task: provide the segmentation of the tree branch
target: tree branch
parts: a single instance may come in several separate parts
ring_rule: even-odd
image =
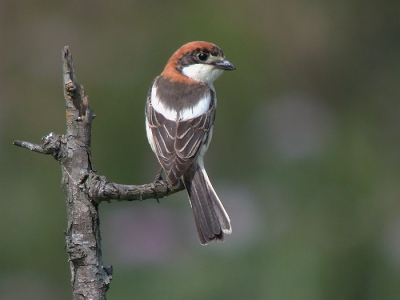
[[[112,276],[112,267],[103,267],[102,259],[100,227],[98,208],[99,202],[113,199],[120,200],[132,200],[159,199],[180,191],[185,188],[182,182],[176,187],[171,186],[167,181],[159,180],[149,184],[141,185],[125,185],[108,182],[104,176],[100,176],[92,169],[91,156],[91,126],[94,115],[89,106],[89,100],[85,94],[83,86],[78,83],[74,73],[72,57],[68,47],[63,48],[63,67],[64,95],[66,103],[66,123],[67,127],[65,136],[52,133],[42,138],[42,145],[17,140],[12,144],[39,153],[51,155],[61,163],[63,188],[66,200],[68,225],[65,234],[71,272],[71,281],[74,299],[80,300],[97,299],[101,300],[106,299],[106,295]]]
[[[58,160],[59,160],[59,155],[61,148],[61,138],[63,138],[59,135],[55,135],[52,131],[51,133],[41,139],[42,141],[42,145],[35,144],[24,141],[17,140],[13,142],[13,146],[14,145],[31,150],[31,151],[43,154],[49,154],[54,155],[52,156]]]
[[[105,201],[115,200],[122,201],[128,201],[154,199],[160,199],[181,191],[185,189],[184,184],[180,181],[179,185],[174,188],[171,184],[164,180],[157,180],[152,183],[141,185],[127,185],[115,183],[110,183],[105,176],[101,176],[92,170],[87,176],[81,179],[80,187],[85,191],[93,202],[98,203]],[[60,160],[63,156],[63,152],[61,148],[65,143],[65,137],[62,135],[57,135],[52,132],[43,138],[42,136],[42,145],[30,143],[25,141],[15,140],[12,144],[42,154],[51,154],[55,159]]]
[[[185,188],[182,182],[176,187],[171,186],[167,181],[159,180],[149,184],[139,185],[126,185],[114,183],[109,183],[105,177],[92,173],[84,184],[90,197],[95,201],[108,201],[112,199],[120,201],[124,200],[131,201],[136,200],[157,199],[157,200],[175,193],[185,189]]]

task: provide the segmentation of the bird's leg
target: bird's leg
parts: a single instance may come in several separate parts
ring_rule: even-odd
[[[163,180],[162,176],[161,176],[163,169],[164,168],[160,168],[160,169],[156,175],[154,182],[161,180]]]
[[[153,185],[158,181],[162,180],[163,179],[161,175],[163,170],[163,168],[160,168],[160,169],[157,173],[153,183]],[[160,203],[159,199],[156,197],[157,202]]]

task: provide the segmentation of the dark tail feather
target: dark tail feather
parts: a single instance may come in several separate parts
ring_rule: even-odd
[[[198,234],[201,244],[205,245],[210,242],[216,240],[224,241],[224,233],[229,234],[231,233],[231,227],[229,218],[222,204],[212,186],[204,169],[198,163],[193,163],[189,169],[185,174],[183,178],[189,197],[193,212]]]

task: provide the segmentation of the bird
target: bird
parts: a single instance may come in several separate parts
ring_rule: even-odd
[[[217,101],[213,82],[226,70],[236,70],[235,66],[225,58],[223,51],[217,45],[204,41],[194,41],[184,45],[176,51],[168,61],[162,73],[154,79],[149,90],[145,109],[146,121],[146,130],[148,141],[161,166],[160,175],[163,170],[167,181],[173,186],[178,186],[182,180],[187,191],[192,209],[199,239],[202,246],[214,241],[224,241],[224,234],[231,234],[232,229],[229,217],[214,189],[204,167],[203,157],[207,150],[211,140],[216,113]]]

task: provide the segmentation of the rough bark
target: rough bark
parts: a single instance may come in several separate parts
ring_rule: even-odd
[[[42,145],[16,140],[15,145],[43,154],[50,154],[61,163],[63,189],[65,194],[67,209],[66,249],[68,253],[71,272],[71,281],[74,300],[101,299],[106,299],[106,294],[112,278],[112,267],[104,267],[102,261],[100,225],[98,209],[101,201],[107,201],[111,199],[122,200],[132,200],[159,199],[184,189],[183,183],[174,188],[165,181],[157,180],[152,183],[143,185],[125,185],[114,183],[109,183],[105,177],[99,175],[92,169],[91,158],[91,126],[94,115],[89,106],[88,98],[85,94],[83,86],[77,82],[74,74],[72,58],[68,47],[63,48],[63,63],[64,95],[66,103],[66,121],[67,125],[66,134],[62,135],[50,134],[42,138]]]

